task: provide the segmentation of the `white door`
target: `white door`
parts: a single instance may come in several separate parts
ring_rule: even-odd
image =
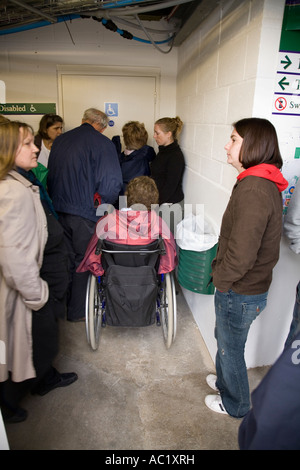
[[[153,130],[155,119],[155,114],[157,78],[154,76],[132,76],[112,75],[74,74],[62,74],[60,92],[61,114],[65,122],[65,130],[71,129],[80,125],[84,110],[94,107],[106,112],[105,105],[109,111],[107,115],[110,115],[110,124],[107,128],[104,133],[107,137],[111,138],[116,135],[122,136],[122,128],[125,123],[132,120],[140,121],[144,123],[149,135],[148,144],[154,146],[155,142],[153,138]]]

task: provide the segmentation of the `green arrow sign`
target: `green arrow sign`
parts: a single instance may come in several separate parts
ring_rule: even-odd
[[[40,115],[52,113],[56,114],[56,103],[7,103],[5,104],[0,104],[0,114],[5,115],[25,115],[42,114]]]
[[[286,54],[285,57],[286,60],[281,60],[281,64],[287,64],[284,67],[285,71],[292,63],[292,62],[288,56]]]
[[[284,89],[285,91],[285,86],[288,86],[289,84],[289,82],[285,82],[286,78],[287,77],[283,77],[278,83],[283,91]]]

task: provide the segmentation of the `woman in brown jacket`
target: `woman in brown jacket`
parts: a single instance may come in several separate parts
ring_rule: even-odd
[[[214,411],[242,418],[250,408],[249,386],[244,356],[244,350],[250,325],[266,306],[268,291],[272,278],[272,271],[278,260],[282,226],[282,212],[283,208],[281,192],[287,187],[288,183],[281,174],[282,161],[275,128],[268,120],[256,118],[241,119],[234,124],[229,143],[225,147],[227,154],[227,160],[239,173],[222,221],[217,255],[212,267],[213,282],[216,288],[215,299],[216,324],[215,335],[217,340],[216,375],[210,374],[207,378],[207,382],[214,390],[219,391],[220,395],[208,395],[205,400],[206,405]]]
[[[51,364],[57,352],[55,339],[56,331],[51,320],[54,288],[51,284],[48,259],[49,243],[54,244],[47,210],[41,200],[41,189],[32,183],[28,177],[31,169],[37,166],[36,146],[34,145],[32,129],[24,123],[12,122],[0,123],[0,404],[5,421],[20,421],[26,418],[26,412],[19,407],[19,402],[25,392],[50,373],[53,387],[45,389],[49,391],[55,386],[63,386],[64,374],[55,374]],[[76,374],[71,374],[72,378],[77,378]]]

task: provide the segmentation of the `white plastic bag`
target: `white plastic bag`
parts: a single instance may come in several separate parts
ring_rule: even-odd
[[[176,242],[181,249],[193,251],[206,251],[212,248],[218,241],[218,231],[215,225],[201,214],[200,215],[196,215],[189,213],[182,221],[177,224],[176,237]]]

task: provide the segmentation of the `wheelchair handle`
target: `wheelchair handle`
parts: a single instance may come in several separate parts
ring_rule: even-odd
[[[99,238],[96,246],[95,253],[96,255],[100,255],[102,251],[109,254],[127,254],[125,253],[141,254],[141,255],[158,253],[165,256],[166,252],[165,247],[162,238],[159,238],[159,246],[157,249],[153,250],[148,250],[144,248],[143,250],[142,245],[140,250],[131,251],[127,250],[120,250],[116,251],[114,250],[110,250],[102,248],[102,244],[103,240]]]
[[[100,252],[102,252],[112,254],[138,254],[143,255],[152,254],[156,253],[165,254],[165,251],[160,249],[152,250],[145,250],[133,251],[123,250],[121,251],[102,249],[104,248],[102,248],[99,253],[97,253],[95,254],[100,254]]]

